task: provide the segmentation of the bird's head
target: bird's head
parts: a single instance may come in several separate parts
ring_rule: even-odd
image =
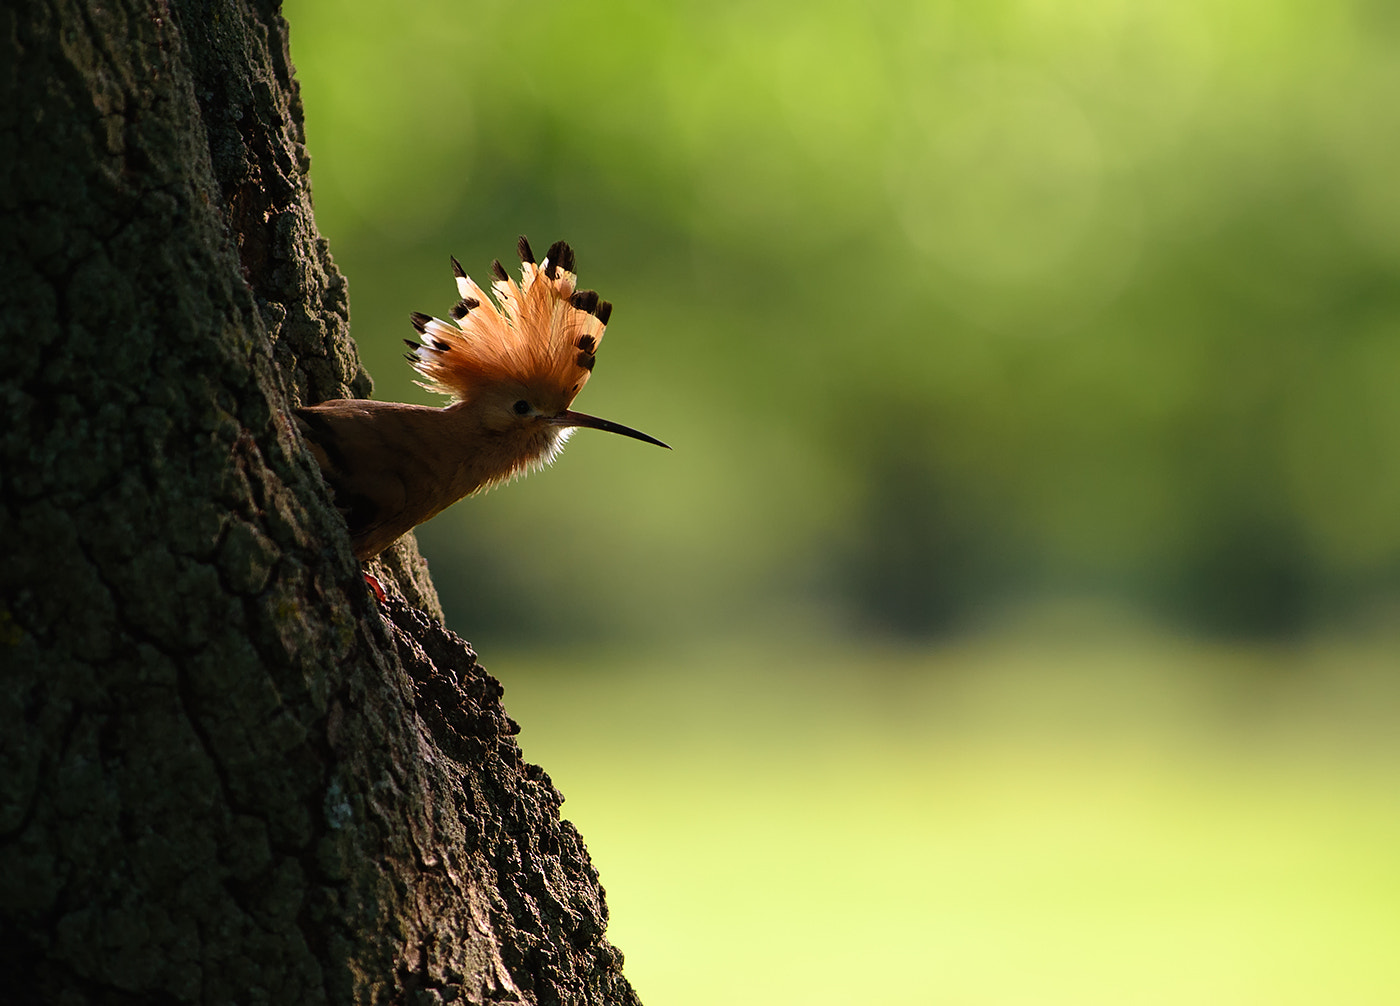
[[[591,290],[578,290],[572,249],[562,240],[551,246],[543,262],[537,264],[527,239],[522,236],[517,244],[523,270],[520,284],[510,279],[498,260],[492,263],[492,301],[453,258],[452,264],[460,299],[451,312],[453,324],[417,312],[410,317],[422,341],[405,340],[411,349],[407,358],[422,377],[421,386],[451,396],[474,410],[484,428],[503,435],[518,434],[540,441],[552,453],[573,428],[594,428],[627,436],[664,447],[664,443],[629,427],[568,409],[590,375],[613,306]]]

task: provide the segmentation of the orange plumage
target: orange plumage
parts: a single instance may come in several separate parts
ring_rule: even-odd
[[[452,264],[461,299],[451,312],[455,325],[417,312],[410,317],[422,341],[409,341],[409,360],[424,380],[419,384],[455,399],[443,408],[359,400],[335,400],[296,410],[297,421],[348,523],[356,556],[365,560],[459,499],[552,461],[575,427],[597,428],[667,447],[647,434],[567,408],[590,376],[612,307],[592,290],[578,290],[572,249],[557,241],[538,265],[524,236],[518,241],[523,276],[517,285],[497,262],[493,263],[492,301],[453,258]]]
[[[418,314],[411,316],[423,339],[421,345],[410,342],[410,362],[425,379],[421,386],[461,399],[468,398],[479,385],[527,379],[571,400],[587,382],[613,306],[590,290],[578,290],[572,250],[562,240],[551,247],[542,266],[536,265],[528,241],[522,236],[518,246],[522,262],[522,281],[518,284],[507,276],[498,262],[493,263],[492,291],[499,309],[452,258],[460,300],[451,313],[456,325]]]

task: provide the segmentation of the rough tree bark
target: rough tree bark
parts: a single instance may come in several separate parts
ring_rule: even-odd
[[[299,101],[277,5],[247,0],[2,0],[0,23],[0,531],[0,995],[5,1002],[466,1002],[635,1003],[617,951],[604,940],[604,897],[577,831],[557,816],[561,798],[541,769],[523,763],[497,685],[464,642],[442,628],[434,590],[410,541],[376,570],[397,597],[384,611],[369,596],[318,473],[287,417],[293,404],[370,390],[348,335],[347,289],[312,221]]]

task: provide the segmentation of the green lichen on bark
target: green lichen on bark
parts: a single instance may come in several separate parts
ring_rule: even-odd
[[[376,567],[402,602],[382,611],[366,591],[339,518],[287,415],[293,404],[371,390],[349,339],[347,289],[313,223],[300,111],[281,18],[268,3],[9,1],[0,7],[0,405],[0,853],[0,981],[19,1002],[635,1002],[603,935],[607,910],[586,853],[544,772],[522,763],[496,685],[466,646],[427,616],[441,611],[411,539]]]

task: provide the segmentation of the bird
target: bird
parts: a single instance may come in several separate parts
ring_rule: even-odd
[[[497,259],[492,263],[491,298],[469,277],[455,257],[450,258],[460,300],[451,310],[451,323],[415,311],[409,318],[420,339],[406,339],[406,358],[422,379],[415,383],[453,399],[442,407],[358,399],[336,399],[294,409],[294,418],[348,526],[354,555],[363,562],[377,555],[409,531],[463,498],[549,465],[576,428],[592,428],[622,435],[669,449],[669,445],[635,429],[568,408],[590,377],[613,306],[592,290],[577,289],[574,252],[564,240],[553,243],[538,264],[526,236],[517,243],[522,279],[513,281]]]

